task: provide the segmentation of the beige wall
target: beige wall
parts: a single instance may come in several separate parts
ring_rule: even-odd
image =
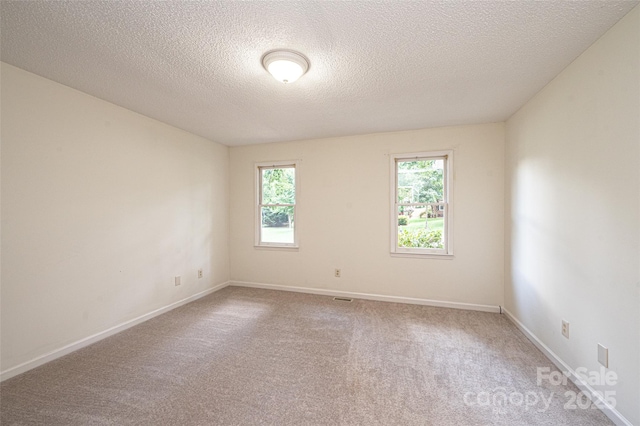
[[[1,371],[5,370],[204,290],[228,280],[228,148],[169,126],[3,63],[1,70],[2,158],[2,204]],[[173,276],[182,275],[182,286],[174,287]],[[196,279],[197,268],[204,268],[204,279]]]
[[[504,169],[504,128],[501,123],[315,140],[236,147],[230,148],[230,215],[231,233],[230,248],[232,280],[438,300],[486,305],[501,305],[503,300]],[[453,260],[390,257],[390,153],[454,149],[454,231],[455,253]],[[254,166],[255,162],[300,159],[299,170],[300,187],[297,223],[300,242],[300,251],[281,251],[254,248]],[[333,277],[335,267],[342,269],[342,278]]]
[[[584,367],[598,371],[597,346],[599,342],[609,348],[610,369],[619,375],[618,386],[596,388],[616,392],[617,409],[634,424],[640,424],[640,244],[640,66],[640,8],[636,8],[601,38],[507,122],[507,246],[505,303],[507,308],[546,345],[572,368]],[[561,335],[561,319],[570,321],[570,340]]]

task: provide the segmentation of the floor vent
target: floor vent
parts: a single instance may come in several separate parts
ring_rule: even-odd
[[[353,300],[354,299],[342,297],[334,297],[333,300],[335,301],[352,302]]]

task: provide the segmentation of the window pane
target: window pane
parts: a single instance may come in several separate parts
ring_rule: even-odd
[[[440,205],[424,205],[420,206],[398,206],[398,247],[411,248],[428,248],[439,249],[444,248],[444,210],[440,210]]]
[[[432,160],[422,160],[398,161],[397,166],[397,189],[398,203],[432,203],[444,201],[444,159],[434,159]]]
[[[262,197],[261,204],[295,204],[295,168],[291,167],[285,167],[283,168],[271,168],[261,169],[262,179]]]
[[[285,207],[261,207],[261,242],[266,243],[294,243],[294,206],[289,206]]]

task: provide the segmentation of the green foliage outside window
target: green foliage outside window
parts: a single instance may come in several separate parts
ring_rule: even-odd
[[[271,208],[263,208],[262,213],[262,222],[263,226],[270,227],[289,227],[293,221],[293,207],[273,207]]]
[[[285,167],[281,168],[262,169],[262,204],[295,204],[295,169],[292,167]],[[262,225],[269,227],[278,227],[291,226],[294,219],[293,214],[294,209],[290,206],[268,206],[262,208]]]
[[[398,238],[398,246],[401,247],[426,248],[444,248],[442,236],[442,231],[440,230],[429,231],[425,229],[404,229],[399,231]]]
[[[262,204],[295,204],[295,169],[291,167],[286,168],[262,169]]]
[[[398,203],[435,203],[443,200],[444,182],[443,160],[404,161],[398,162]]]

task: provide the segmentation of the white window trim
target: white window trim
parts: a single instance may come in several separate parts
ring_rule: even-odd
[[[453,150],[444,150],[442,151],[436,151],[409,153],[395,154],[390,154],[390,252],[393,257],[432,258],[441,259],[449,259],[453,258],[453,181],[454,174],[453,161]],[[410,248],[398,247],[397,242],[398,238],[397,189],[397,160],[409,160],[421,158],[429,158],[431,157],[446,158],[444,173],[444,184],[447,197],[445,201],[446,205],[445,249],[432,249]]]
[[[255,163],[254,168],[255,197],[254,200],[255,209],[254,236],[254,247],[259,248],[269,248],[290,250],[299,248],[299,228],[298,224],[299,216],[299,177],[300,175],[299,170],[300,160],[293,160],[289,161],[272,161]],[[295,171],[295,183],[294,226],[294,243],[275,243],[261,242],[261,174],[260,172],[261,168],[276,168],[290,166],[294,167]]]

